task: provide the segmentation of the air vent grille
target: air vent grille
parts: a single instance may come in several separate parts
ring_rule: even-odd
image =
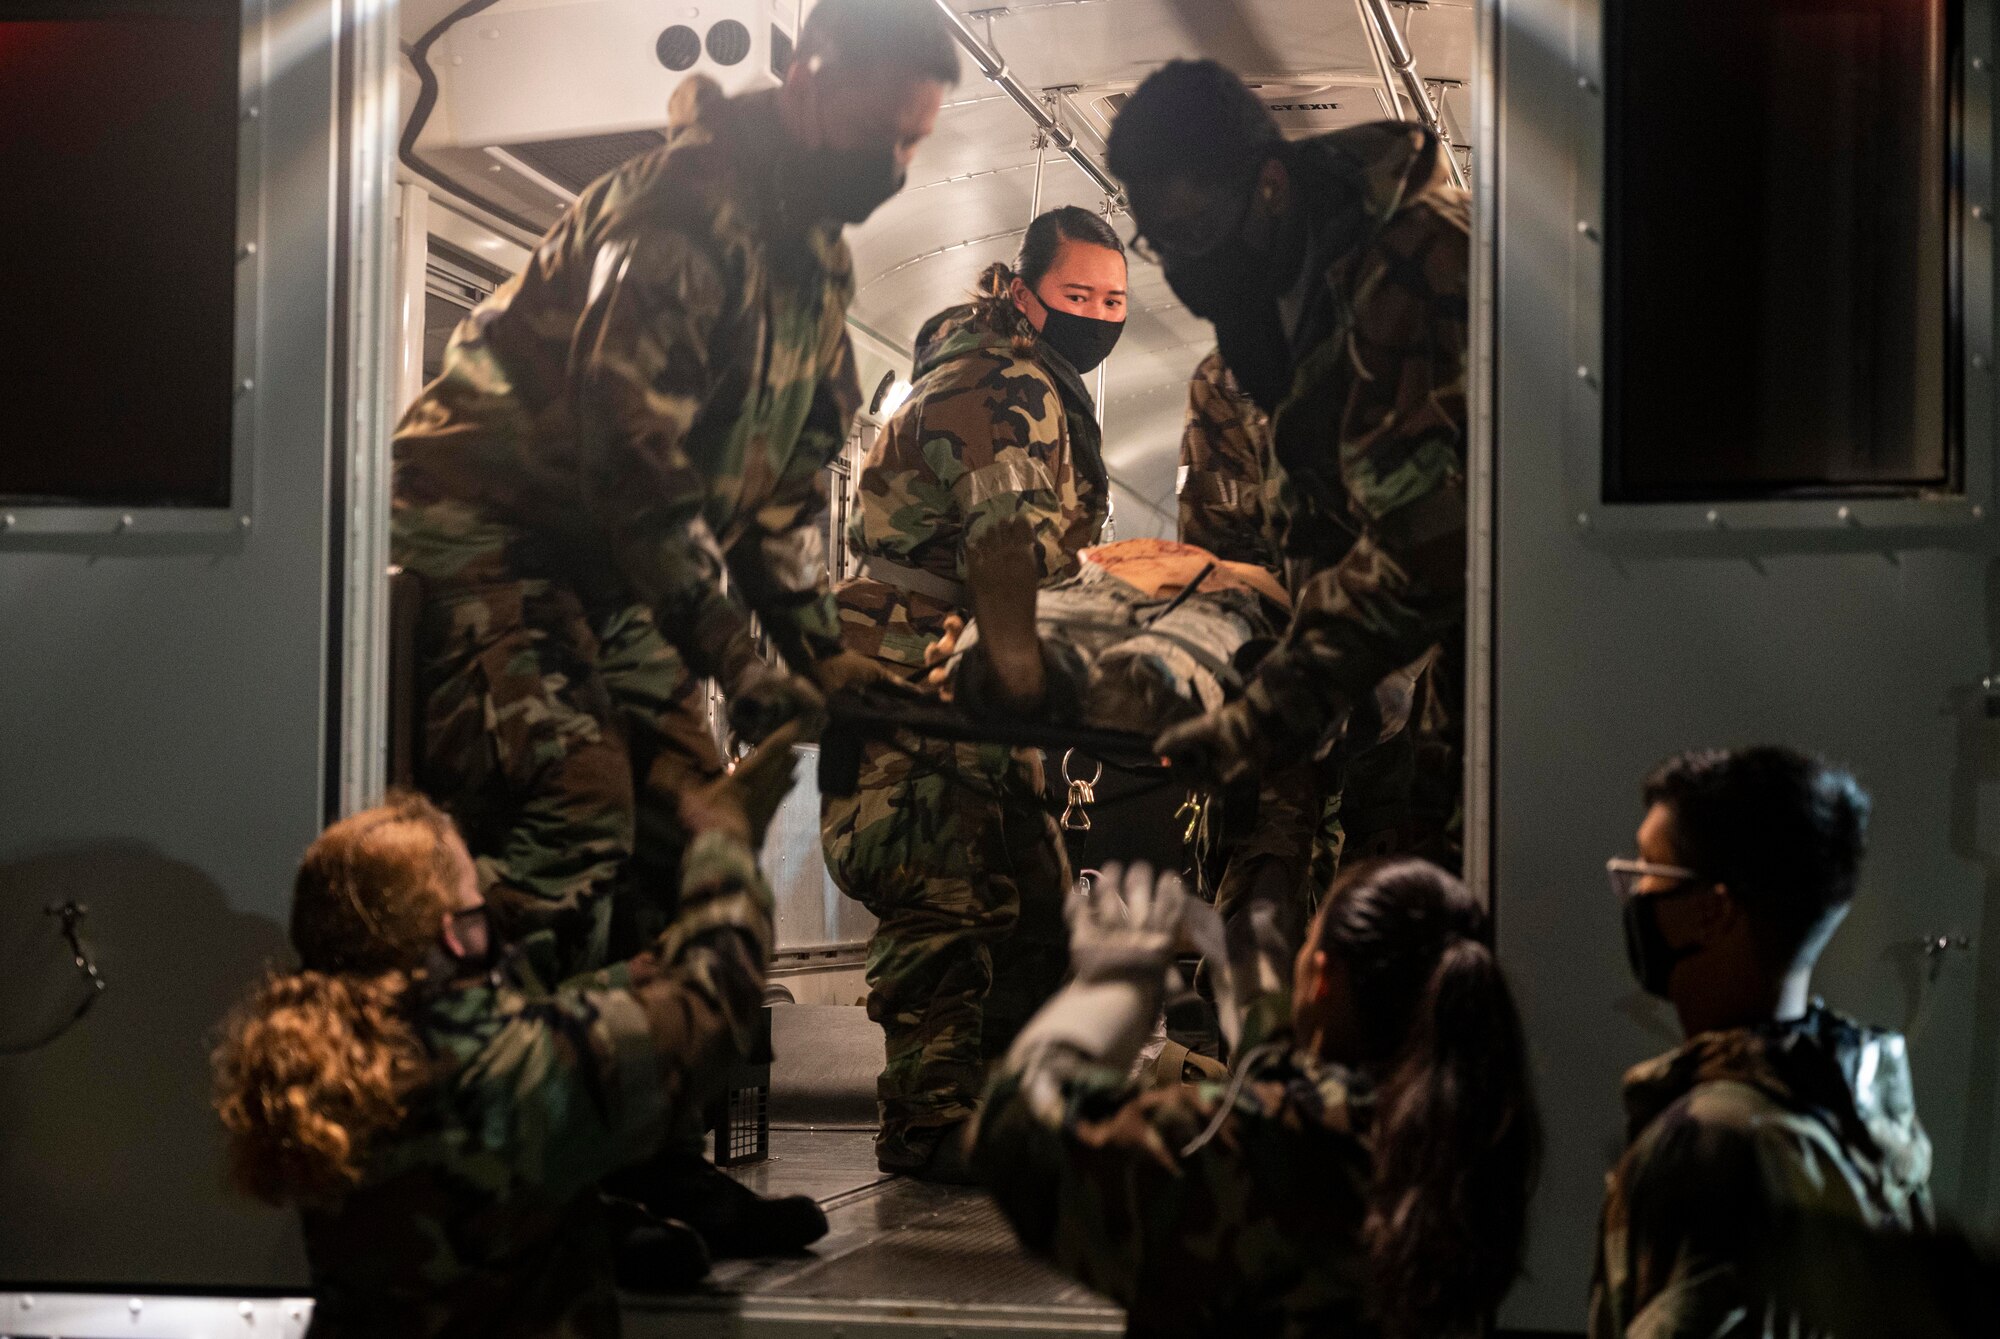
[[[660,34],[656,44],[656,54],[661,64],[668,70],[677,72],[689,70],[699,60],[702,49],[702,38],[690,26],[677,24],[669,27]]]
[[[733,66],[744,60],[751,50],[751,36],[746,26],[735,19],[726,19],[715,24],[709,29],[706,40],[708,54],[719,66]]]
[[[572,191],[581,191],[593,181],[642,153],[665,144],[664,136],[652,131],[631,132],[524,143],[509,146],[507,151],[552,180]]]

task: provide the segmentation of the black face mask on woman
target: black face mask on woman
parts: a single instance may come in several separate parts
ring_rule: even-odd
[[[1044,308],[1045,321],[1040,333],[1041,340],[1063,357],[1082,376],[1097,368],[1110,354],[1122,335],[1124,323],[1088,317],[1058,309],[1042,300],[1039,294],[1034,295]]]

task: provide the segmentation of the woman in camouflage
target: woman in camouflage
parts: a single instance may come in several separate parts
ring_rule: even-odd
[[[231,1019],[213,1062],[234,1183],[263,1201],[301,1207],[316,1304],[313,1336],[594,1339],[618,1334],[610,1209],[595,1188],[609,1171],[654,1152],[675,1118],[719,1094],[762,1004],[763,967],[771,947],[771,900],[750,852],[789,784],[798,725],[786,725],[729,777],[682,799],[682,817],[694,835],[683,870],[682,914],[646,954],[547,990],[530,967],[535,941],[494,959],[473,864],[450,820],[426,799],[406,793],[331,826],[308,850],[297,878],[290,933],[303,967],[267,978]],[[662,1222],[653,1235],[688,1229]]]
[[[1109,507],[1096,408],[1082,378],[1106,357],[1125,319],[1126,263],[1118,236],[1102,218],[1068,206],[1033,220],[1014,264],[989,267],[976,300],[933,316],[919,335],[911,396],[883,429],[860,470],[858,513],[848,536],[861,571],[837,591],[846,645],[911,679],[925,674],[927,653],[966,612],[966,540],[1002,520],[1022,516],[1033,529],[1036,575],[1044,584],[1073,572],[1080,550],[1097,542]],[[876,1151],[882,1168],[940,1179],[963,1179],[948,1133],[970,1119],[989,1064],[1059,982],[1065,963],[1060,904],[1069,876],[1058,833],[1043,804],[1040,759],[994,747],[927,745],[913,739],[868,746],[855,795],[824,801],[821,830],[829,868],[842,889],[865,904],[881,922],[868,949],[869,1013],[885,1030],[887,1064],[878,1082],[881,1122]]]
[[[1485,915],[1462,883],[1429,862],[1409,859],[1360,863],[1334,881],[1294,963],[1287,997],[1282,942],[1272,933],[1231,945],[1231,978],[1268,987],[1247,1006],[1232,1083],[1137,1090],[1127,1075],[1159,1009],[1188,898],[1176,877],[1108,868],[1075,919],[1075,980],[1026,1027],[986,1097],[972,1158],[1026,1246],[1127,1308],[1130,1335],[1335,1336],[1350,1339],[1451,1339],[1480,1333],[1521,1268],[1526,1210],[1539,1140],[1523,1038],[1506,980],[1484,939]]]

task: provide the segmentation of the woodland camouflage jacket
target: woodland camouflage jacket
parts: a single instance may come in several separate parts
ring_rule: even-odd
[[[561,577],[596,602],[648,604],[697,672],[714,673],[725,650],[741,645],[747,615],[718,585],[723,557],[738,588],[791,659],[838,650],[838,617],[826,585],[819,525],[826,500],[820,472],[840,448],[859,397],[844,320],[853,287],[849,252],[836,226],[791,218],[783,186],[788,153],[771,93],[724,98],[711,82],[693,79],[676,94],[669,142],[595,182],[554,227],[525,270],[479,307],[454,333],[442,373],[406,414],[395,440],[395,560],[437,583]]]
[[[1059,1067],[1065,1103],[1059,1121],[1044,1122],[1024,1095],[1030,1076],[1005,1070],[987,1090],[973,1160],[1026,1247],[1127,1308],[1129,1333],[1137,1335],[1319,1336],[1373,1333],[1361,1312],[1366,1270],[1360,1235],[1372,1170],[1372,1102],[1355,1075],[1287,1047],[1288,996],[1261,999],[1246,1023],[1244,1061],[1249,1077],[1216,1134],[1191,1153],[1186,1151],[1213,1121],[1227,1093],[1220,1083],[1136,1091],[1125,1075],[1085,1063],[1065,1047],[1046,1048],[1039,1063]]]
[[[1279,520],[1286,556],[1310,575],[1294,584],[1294,621],[1282,645],[1261,664],[1246,696],[1257,731],[1295,757],[1386,677],[1445,641],[1441,693],[1454,702],[1463,681],[1463,648],[1453,631],[1463,626],[1466,558],[1465,489],[1469,200],[1447,177],[1442,147],[1428,131],[1402,123],[1380,123],[1343,130],[1295,145],[1292,163],[1301,194],[1332,222],[1312,241],[1308,263],[1323,266],[1324,282],[1309,289],[1291,337],[1296,366],[1291,390],[1272,419],[1273,449],[1279,471]]]
[[[1033,522],[1044,582],[1072,573],[1082,549],[1096,543],[1108,510],[1108,488],[1094,406],[1079,377],[1060,356],[1039,341],[1026,353],[1016,348],[1013,336],[994,332],[964,306],[933,317],[920,337],[912,395],[885,427],[862,464],[857,514],[849,526],[848,543],[857,560],[885,559],[954,586],[964,581],[965,540],[976,526],[1020,512]],[[945,615],[962,611],[962,602],[877,579],[864,573],[842,583],[838,595],[848,646],[900,666],[921,666],[925,647],[938,636]]]
[[[364,1184],[335,1202],[305,1209],[306,1244],[317,1299],[312,1331],[316,1339],[598,1339],[618,1333],[609,1236],[595,1187],[606,1174],[655,1150],[676,1116],[719,1096],[762,1004],[763,965],[771,948],[771,897],[747,848],[721,833],[707,833],[691,846],[683,871],[684,914],[647,954],[549,990],[537,984],[521,953],[487,979],[454,985],[415,999],[413,1020],[435,1063],[434,1078],[409,1098],[402,1128],[366,1152]]]
[[[1763,1261],[1794,1262],[1801,1258],[1781,1238],[1825,1222],[1904,1232],[1931,1224],[1930,1143],[1916,1116],[1905,1041],[1899,1034],[1867,1028],[1817,1005],[1795,1023],[1708,1033],[1627,1073],[1624,1089],[1630,1143],[1607,1182],[1590,1329],[1591,1339],[1793,1339],[1810,1331],[1752,1282]],[[1793,1293],[1825,1293],[1840,1280],[1809,1277],[1838,1256],[1803,1255],[1804,1276],[1777,1285]]]

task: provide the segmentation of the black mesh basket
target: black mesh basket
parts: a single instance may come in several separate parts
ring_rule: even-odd
[[[713,1137],[713,1162],[721,1168],[758,1162],[768,1158],[770,1145],[769,1100],[771,1046],[769,1007],[759,1013],[749,1053],[732,1071],[725,1094],[708,1108],[707,1123]]]

